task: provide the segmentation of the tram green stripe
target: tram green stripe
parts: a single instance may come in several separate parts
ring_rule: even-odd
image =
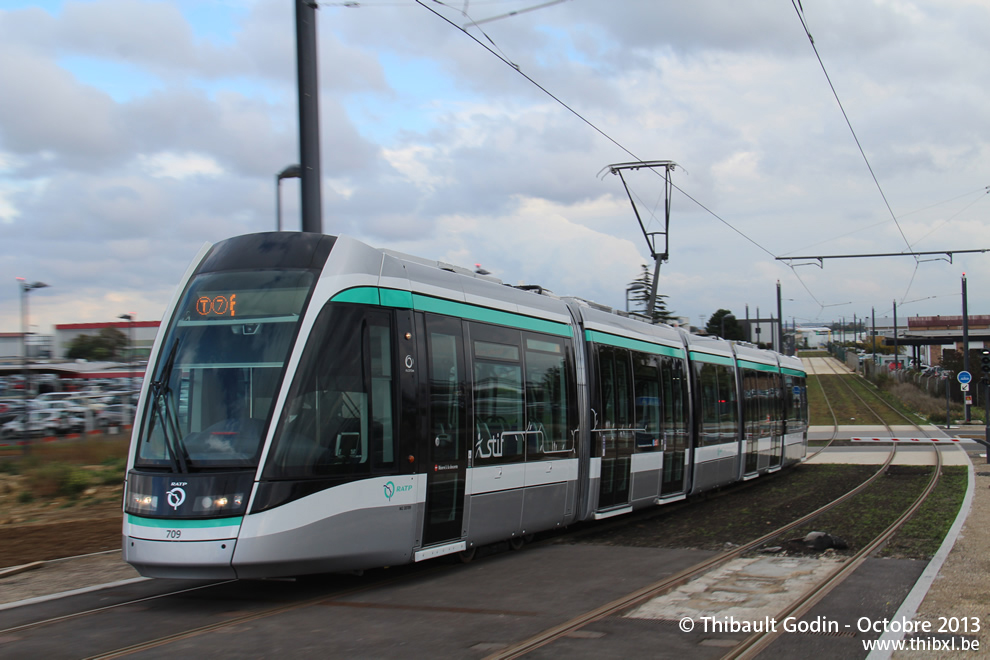
[[[331,301],[377,305],[442,314],[459,318],[497,324],[521,329],[567,337],[573,336],[571,325],[508,312],[399,290],[370,287],[357,287],[340,292],[334,296]]]
[[[498,324],[522,329],[568,337],[572,337],[572,329],[570,325],[493,309],[452,301],[440,299],[413,293],[413,308],[417,310],[448,315],[466,319]]]
[[[654,354],[669,356],[681,359],[684,359],[684,350],[680,348],[676,348],[635,339],[610,334],[594,330],[585,330],[585,337],[587,341],[607,345],[639,351]]]
[[[381,305],[379,290],[373,287],[355,287],[357,288],[348,289],[337,294],[332,299],[333,302],[339,302],[377,305]]]
[[[129,514],[127,516],[127,522],[133,525],[156,528],[184,529],[224,527],[231,526],[239,526],[243,520],[243,516],[214,519],[193,520],[189,519],[153,519],[140,517]]]
[[[785,367],[782,368],[782,372],[789,375],[801,377],[803,378],[807,376],[806,372],[804,372]]]
[[[391,307],[409,309],[413,308],[413,296],[411,292],[391,289],[379,289],[379,295],[381,299],[381,305]]]
[[[777,365],[771,365],[739,359],[738,362],[741,367],[762,371],[775,373],[779,373],[780,371]]]
[[[735,362],[732,358],[699,352],[695,351],[691,351],[690,354],[691,359],[696,361],[721,365],[730,366],[734,366]]]

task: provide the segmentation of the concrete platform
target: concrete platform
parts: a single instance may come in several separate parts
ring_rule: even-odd
[[[889,444],[871,444],[860,447],[828,447],[812,458],[808,459],[808,464],[821,464],[825,463],[840,464],[881,465],[889,454]],[[935,465],[935,457],[929,446],[921,445],[899,445],[892,464],[899,465]],[[938,448],[942,454],[943,465],[970,465],[970,459],[965,449],[957,444]]]

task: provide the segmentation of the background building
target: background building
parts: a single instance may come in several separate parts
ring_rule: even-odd
[[[104,328],[115,328],[128,337],[130,342],[133,346],[133,352],[128,352],[127,360],[147,360],[160,325],[160,321],[135,321],[131,322],[124,320],[119,321],[100,323],[87,323],[59,324],[55,326],[55,349],[59,358],[66,358],[69,347],[74,339],[81,335],[97,336]]]

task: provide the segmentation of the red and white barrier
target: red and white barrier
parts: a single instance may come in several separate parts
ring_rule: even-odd
[[[873,442],[898,442],[909,443],[913,442],[917,443],[924,442],[942,443],[944,444],[961,442],[966,439],[957,437],[947,438],[949,437],[937,438],[904,438],[882,437],[873,437],[867,438],[857,437],[853,437],[849,439],[854,442],[862,442],[866,443]]]

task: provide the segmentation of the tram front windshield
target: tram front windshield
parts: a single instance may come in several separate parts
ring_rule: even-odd
[[[136,462],[137,467],[170,469],[179,472],[256,466],[277,392],[314,277],[310,271],[207,272],[194,278],[178,306],[151,379]]]

